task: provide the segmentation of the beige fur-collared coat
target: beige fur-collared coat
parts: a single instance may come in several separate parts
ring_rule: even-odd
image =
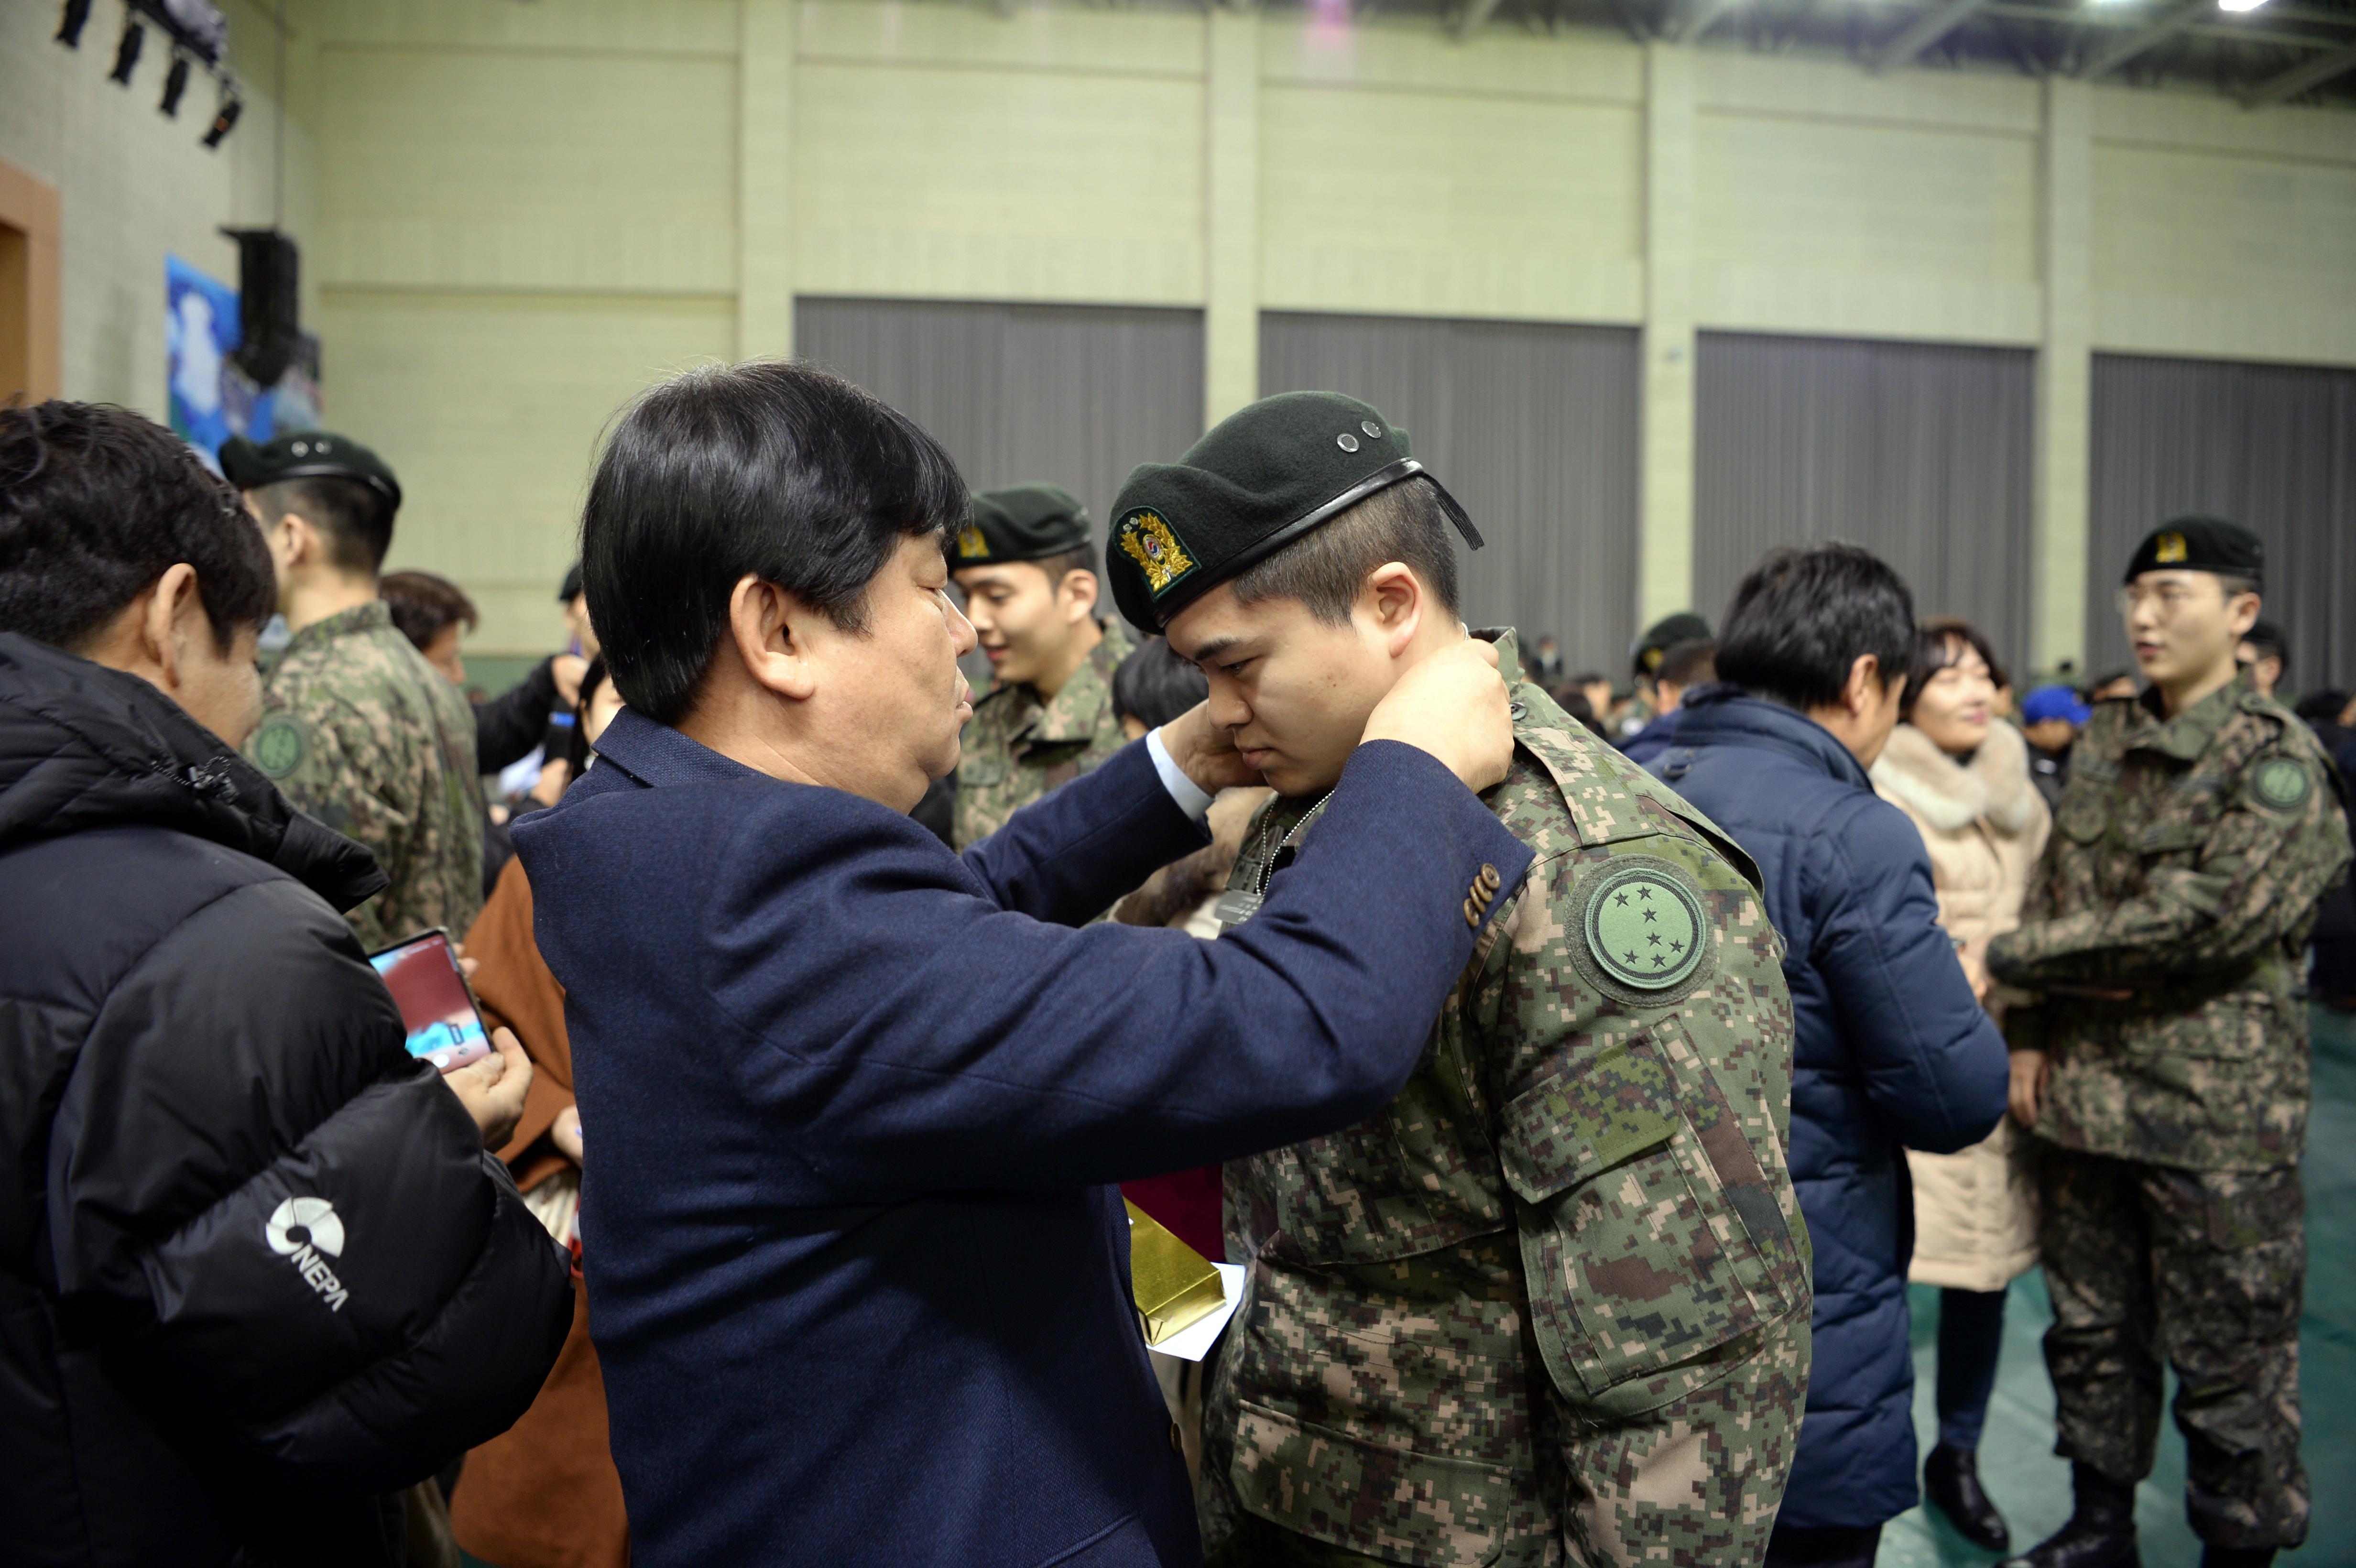
[[[1929,850],[1943,924],[1976,965],[1992,937],[2018,926],[2028,880],[2050,833],[2051,814],[2031,781],[2026,742],[2012,725],[1998,720],[1967,763],[1944,752],[1912,724],[1900,723],[1870,773],[1877,791],[1913,820]],[[2036,1264],[2036,1205],[2027,1136],[2008,1115],[1986,1141],[1955,1155],[1910,1153],[1918,1232],[1910,1277],[1916,1284],[1994,1292]]]

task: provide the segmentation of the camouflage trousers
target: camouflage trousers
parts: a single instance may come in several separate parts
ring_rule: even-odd
[[[2180,1380],[2173,1415],[2188,1444],[2188,1518],[2201,1539],[2224,1548],[2297,1547],[2308,1535],[2308,1484],[2299,1458],[2298,1333],[2306,1260],[2302,1185],[2296,1166],[2253,1173],[2191,1171],[2048,1147],[2042,1149],[2040,1249],[2056,1318],[2043,1344],[2057,1398],[2058,1454],[2131,1486],[2151,1473],[2158,1433],[2165,1360]]]
[[[1790,1469],[1804,1400],[1811,1332],[1808,1314],[1798,1312],[1687,1363],[1608,1392],[1599,1403],[1562,1399],[1539,1370],[1550,1409],[1538,1424],[1548,1474],[1542,1488],[1554,1499],[1560,1527],[1504,1541],[1503,1550],[1489,1558],[1402,1554],[1378,1557],[1302,1535],[1241,1509],[1226,1473],[1235,1453],[1232,1399],[1215,1398],[1205,1434],[1202,1491],[1207,1568],[1376,1568],[1386,1563],[1489,1563],[1500,1568],[1614,1568],[1639,1563],[1674,1568],[1731,1568],[1762,1562]],[[1650,1409],[1648,1396],[1712,1361],[1725,1368],[1724,1375]]]

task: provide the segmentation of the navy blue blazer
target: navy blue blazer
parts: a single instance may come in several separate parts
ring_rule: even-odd
[[[1778,1522],[1800,1527],[1874,1526],[1914,1506],[1917,1489],[1906,1280],[1912,1243],[1912,1189],[1901,1146],[1951,1154],[1990,1134],[2006,1110],[2009,1060],[2001,1036],[1974,997],[1939,917],[1928,852],[1910,818],[1874,794],[1868,773],[1838,739],[1802,713],[1720,686],[1693,694],[1654,771],[1735,837],[1761,868],[1769,917],[1788,945],[1783,965],[1795,1013],[1791,1161],[1797,1196],[1813,1241],[1815,1306],[1807,1406]]]
[[[776,782],[626,709],[599,740],[599,762],[554,809],[519,824],[515,837],[534,889],[538,945],[563,987],[587,1153],[583,1209],[585,1274],[635,1550],[638,1564],[1190,1565],[1200,1554],[1187,1482],[1130,1308],[1119,1179],[1194,1167],[1330,1132],[1368,1117],[1401,1087],[1472,945],[1466,891],[1485,863],[1515,888],[1530,853],[1434,758],[1395,742],[1358,750],[1316,835],[1253,921],[1215,944],[1166,929],[1081,923],[1205,837],[1170,799],[1141,741],[1026,810],[959,858],[906,816],[841,791]]]

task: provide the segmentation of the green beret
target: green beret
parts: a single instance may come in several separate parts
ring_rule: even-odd
[[[2222,517],[2194,514],[2170,518],[2148,534],[2129,562],[2123,581],[2131,584],[2141,573],[2157,570],[2191,570],[2257,580],[2263,578],[2264,552],[2258,535],[2242,525]]]
[[[1034,483],[975,493],[971,517],[951,542],[948,550],[952,570],[1011,562],[1039,560],[1084,547],[1091,542],[1090,523],[1083,505],[1070,492],[1052,484]]]
[[[233,437],[222,444],[219,455],[224,475],[241,490],[250,490],[287,480],[320,477],[344,478],[360,483],[382,497],[391,510],[400,507],[402,492],[391,468],[369,449],[346,437],[323,431],[305,431],[278,437],[259,447],[242,436]]]
[[[1664,618],[1644,632],[1631,647],[1630,655],[1633,671],[1641,676],[1649,676],[1656,669],[1667,649],[1682,642],[1708,640],[1713,634],[1706,619],[1693,612],[1681,612]]]
[[[1461,507],[1411,454],[1407,432],[1389,425],[1373,406],[1335,392],[1281,393],[1249,405],[1222,421],[1173,464],[1141,464],[1132,471],[1115,501],[1106,562],[1116,602],[1127,620],[1144,631],[1158,632],[1184,606],[1382,488],[1419,475],[1431,481],[1448,515],[1473,549],[1483,543]]]

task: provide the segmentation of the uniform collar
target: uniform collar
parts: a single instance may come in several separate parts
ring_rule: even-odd
[[[1031,722],[1017,733],[1020,739],[1033,743],[1061,743],[1088,741],[1094,737],[1112,701],[1111,686],[1113,673],[1133,646],[1119,623],[1100,623],[1103,637],[1051,700],[1040,706]],[[1031,701],[1037,702],[1035,689],[1025,688]]]
[[[293,634],[284,648],[287,654],[311,642],[327,642],[356,633],[391,626],[389,606],[380,598],[334,613],[310,624]]]
[[[723,782],[766,776],[691,739],[680,731],[625,707],[616,714],[593,746],[600,757],[644,785],[658,787]]]
[[[2148,688],[2133,704],[2132,714],[2123,742],[2125,750],[2150,750],[2186,763],[2202,755],[2254,688],[2246,671],[2172,719],[2163,719],[2157,710],[2160,699],[2156,688]]]

